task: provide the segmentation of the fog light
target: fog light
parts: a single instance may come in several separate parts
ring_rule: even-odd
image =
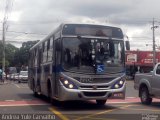
[[[71,85],[70,83],[69,88],[72,89],[73,87],[72,83]]]
[[[115,86],[116,89],[120,87],[119,86],[117,83]]]
[[[118,83],[121,85],[124,83],[122,80]]]
[[[65,84],[67,85],[68,84],[68,80],[65,80],[64,83]]]

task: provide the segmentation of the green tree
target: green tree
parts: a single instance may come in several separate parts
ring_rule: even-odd
[[[39,40],[35,41],[29,41],[22,43],[22,47],[18,50],[15,52],[14,61],[13,60],[14,64],[18,67],[21,67],[22,65],[27,66],[28,66],[29,53],[29,49],[36,44]]]
[[[13,64],[14,57],[15,55],[14,56],[15,52],[19,49],[14,46],[10,44],[6,44],[5,47],[5,66],[12,66]],[[3,50],[3,45],[1,40],[0,42],[0,66],[2,66]]]

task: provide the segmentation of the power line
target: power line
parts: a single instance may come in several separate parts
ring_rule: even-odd
[[[7,31],[5,32],[12,33],[17,33],[30,34],[43,35],[49,35],[46,33],[31,33],[25,32],[13,31]],[[1,29],[0,31],[2,31]]]
[[[43,25],[44,23],[44,25],[49,24],[54,24],[56,22],[51,21],[53,22],[39,22],[27,23],[19,23],[21,22],[17,23],[13,23],[9,22],[9,24],[14,25],[35,25],[35,24],[39,25],[39,24]]]
[[[44,35],[48,35],[45,33],[34,33],[22,32],[12,31],[8,31],[6,32],[15,33],[22,33],[27,34],[31,34]]]

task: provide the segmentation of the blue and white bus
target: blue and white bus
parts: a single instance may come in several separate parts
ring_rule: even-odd
[[[30,49],[29,70],[29,87],[33,90],[34,94],[42,94],[48,97],[52,100],[64,101],[71,100],[96,100],[97,104],[104,105],[108,98],[125,99],[125,49],[130,47],[124,41],[123,31],[120,28],[109,26],[90,24],[70,24],[61,24],[56,30],[51,33],[45,38],[39,42]]]

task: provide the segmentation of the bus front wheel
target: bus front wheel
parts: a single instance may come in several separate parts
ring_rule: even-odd
[[[105,104],[107,100],[96,100],[97,105],[105,105]]]

